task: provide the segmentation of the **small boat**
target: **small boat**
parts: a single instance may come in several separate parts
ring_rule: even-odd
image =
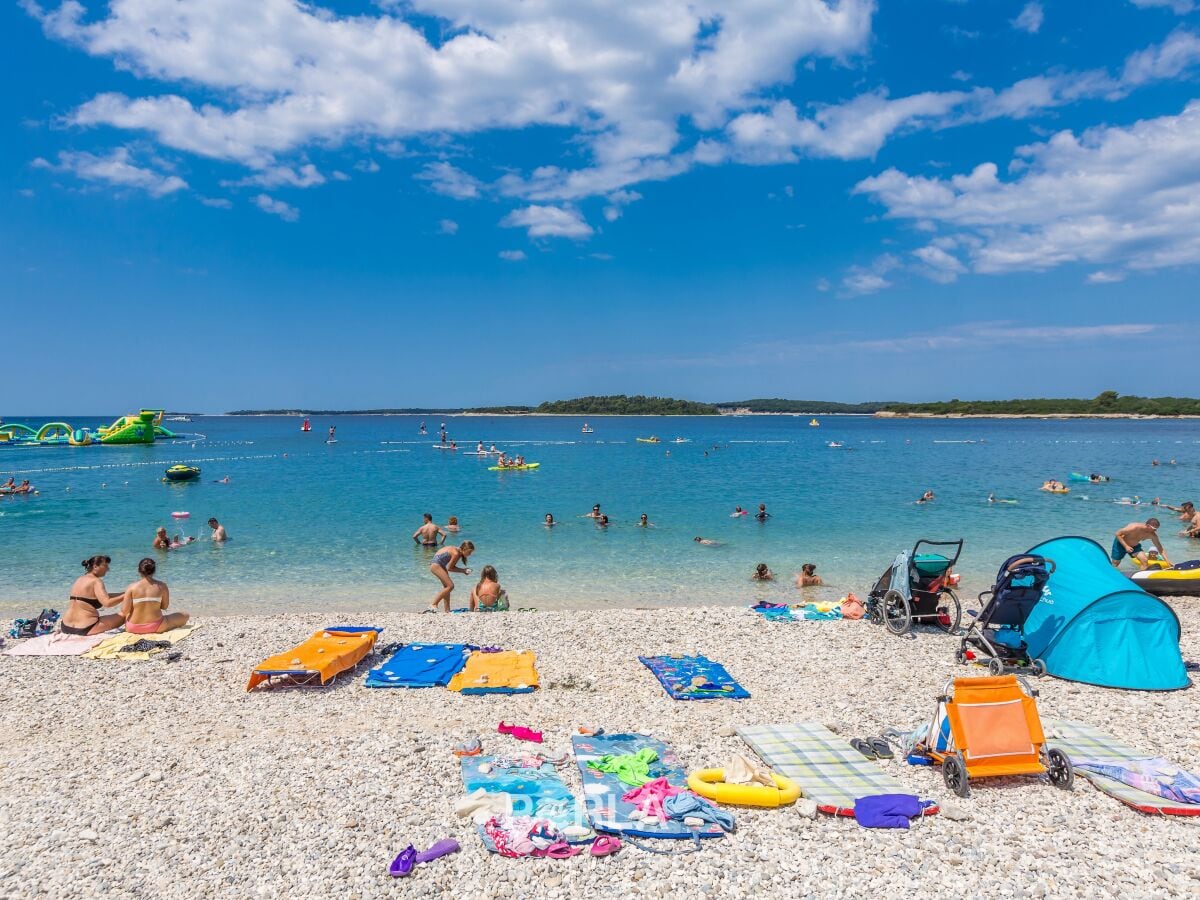
[[[310,432],[311,428],[310,419],[304,419],[300,428],[301,432]]]
[[[198,467],[179,464],[169,467],[165,471],[165,481],[176,482],[181,482],[194,480],[200,477],[202,470]]]
[[[188,423],[192,422],[192,418],[190,416],[182,415],[177,415],[175,416],[169,416],[165,418],[165,421],[180,422],[184,422]]]
[[[653,443],[659,443],[660,439],[656,436],[652,436],[647,438],[640,437],[636,438],[636,442]]]
[[[844,447],[844,443],[836,441],[831,441],[827,443],[827,447],[837,449]]]
[[[593,433],[593,429],[585,422],[581,429],[581,433],[588,434]]]
[[[819,421],[815,417],[808,423],[810,427],[819,427],[820,425]]]
[[[683,444],[691,442],[690,439],[683,438],[681,437],[677,437],[670,442],[677,444]]]
[[[534,462],[516,466],[490,466],[488,471],[516,471],[536,469],[540,467],[540,462]]]

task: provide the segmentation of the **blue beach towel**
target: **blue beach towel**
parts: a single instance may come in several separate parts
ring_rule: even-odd
[[[410,644],[400,648],[385,662],[368,672],[365,682],[367,688],[416,688],[445,686],[456,673],[463,668],[472,646],[460,644]]]
[[[776,604],[765,601],[760,602],[748,608],[760,615],[764,619],[768,621],[794,621],[794,617],[791,610],[787,604]]]
[[[636,809],[635,804],[622,800],[622,796],[634,789],[611,773],[601,772],[588,766],[589,762],[607,755],[618,756],[634,754],[643,749],[652,749],[658,758],[649,764],[648,778],[653,779],[664,777],[674,786],[686,787],[686,776],[674,752],[665,744],[647,735],[635,734],[576,735],[572,737],[572,746],[581,775],[586,808],[591,827],[597,831],[635,837],[681,839],[722,837],[723,831],[719,825],[708,823],[696,830],[674,820],[653,824],[629,818]]]
[[[658,656],[654,657],[638,657],[641,662],[654,673],[666,691],[674,700],[748,699],[751,695],[731,677],[723,666],[702,656]]]
[[[461,759],[461,770],[465,790],[469,794],[480,788],[490,794],[507,794],[510,799],[513,815],[549,820],[560,832],[570,825],[587,825],[584,809],[559,776],[553,763],[544,762],[538,767],[520,765],[518,760],[497,756],[474,756]],[[476,825],[477,830],[488,852],[497,852],[494,841],[482,825]],[[577,842],[589,842],[595,837],[591,833]],[[486,764],[488,772],[480,771]]]

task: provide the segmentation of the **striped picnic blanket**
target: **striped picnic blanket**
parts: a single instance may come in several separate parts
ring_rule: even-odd
[[[1153,755],[1128,745],[1090,725],[1076,721],[1046,718],[1042,720],[1048,744],[1063,750],[1074,763],[1078,760],[1103,758],[1118,761],[1146,760]],[[1184,803],[1146,792],[1116,779],[1079,767],[1077,772],[1087,778],[1098,790],[1144,813],[1154,815],[1200,816],[1200,805]]]
[[[856,799],[879,794],[901,794],[912,793],[823,725],[811,721],[791,724],[741,726],[736,730],[761,759],[777,773],[794,781],[799,785],[803,796],[816,802],[819,810],[832,815],[852,816]],[[937,810],[931,807],[927,815]]]

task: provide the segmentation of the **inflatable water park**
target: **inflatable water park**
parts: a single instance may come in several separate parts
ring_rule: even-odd
[[[160,439],[179,439],[180,435],[162,426],[164,409],[142,409],[137,413],[119,417],[112,424],[91,429],[73,426],[64,422],[49,422],[37,428],[19,423],[0,423],[0,447],[21,448],[109,445],[151,444]]]

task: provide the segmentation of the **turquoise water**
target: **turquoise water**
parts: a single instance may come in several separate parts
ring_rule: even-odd
[[[868,417],[821,417],[821,428],[809,428],[807,417],[755,416],[686,418],[594,418],[587,436],[576,418],[446,417],[449,434],[469,450],[479,438],[543,464],[533,472],[491,473],[485,459],[432,450],[433,438],[417,436],[419,417],[344,417],[313,421],[313,432],[302,435],[297,418],[203,417],[186,426],[204,439],[145,447],[0,449],[0,476],[29,477],[41,491],[37,497],[0,499],[4,606],[22,609],[64,599],[84,557],[103,552],[115,558],[109,589],[125,586],[141,557],[156,554],[181,608],[207,612],[420,608],[436,591],[426,552],[409,540],[427,510],[441,523],[454,514],[478,549],[470,565],[494,564],[515,606],[652,605],[748,602],[797,594],[790,578],[804,562],[814,562],[830,586],[817,596],[865,591],[898,551],[922,537],[967,540],[960,565],[966,594],[984,589],[1005,557],[1060,533],[1089,535],[1108,546],[1116,528],[1152,513],[1110,502],[1122,496],[1200,501],[1200,426],[1190,421],[881,420]],[[1037,491],[1046,477],[1065,479],[1071,471],[1109,473],[1110,485],[1075,485],[1067,497]],[[149,550],[159,524],[203,538],[194,545],[167,554]],[[1200,543],[1177,537],[1175,519],[1164,512],[1164,542],[1173,559],[1200,558]],[[201,483],[163,484],[162,469],[179,462],[202,466]],[[736,504],[753,511],[762,501],[773,515],[769,522],[729,518]],[[232,540],[221,548],[207,540],[209,515],[225,523]],[[748,576],[760,561],[784,577],[773,585],[752,584]],[[614,524],[606,531],[579,517],[599,502]],[[458,575],[455,606],[465,605],[472,578]],[[652,434],[691,442],[650,445],[634,439]],[[1017,505],[988,506],[987,492],[1019,500]],[[171,511],[191,512],[182,528],[172,526]],[[938,494],[934,504],[913,502],[928,487]],[[323,443],[329,423],[337,424],[338,444]],[[540,524],[548,511],[563,523],[551,530]],[[632,528],[643,511],[656,527]],[[696,535],[720,541],[720,546],[698,546]],[[441,418],[425,419],[434,436]]]

